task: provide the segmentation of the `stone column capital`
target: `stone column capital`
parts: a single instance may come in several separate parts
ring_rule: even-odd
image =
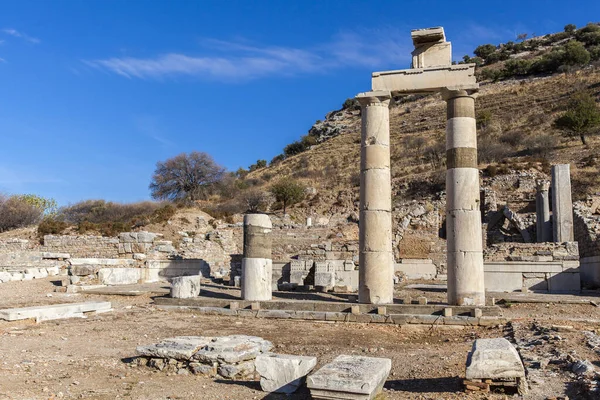
[[[392,97],[390,91],[377,90],[379,91],[373,91],[360,93],[355,97],[359,102],[362,107],[371,106],[382,106],[389,107],[391,103]]]
[[[550,183],[549,181],[541,179],[537,179],[536,182],[536,189],[538,192],[547,191],[545,192],[549,191]]]
[[[442,88],[441,93],[443,99],[447,101],[454,98],[467,97],[476,98],[478,94],[478,87],[465,88],[455,87],[445,87],[447,88]]]

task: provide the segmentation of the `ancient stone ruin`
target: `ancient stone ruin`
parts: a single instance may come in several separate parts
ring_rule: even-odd
[[[393,302],[393,264],[392,241],[389,115],[389,106],[393,96],[421,93],[440,92],[447,103],[446,151],[447,161],[446,187],[447,193],[446,215],[447,229],[448,303],[460,305],[485,305],[483,256],[479,185],[479,174],[477,166],[477,146],[474,96],[478,89],[474,64],[452,65],[451,46],[446,40],[443,27],[411,31],[415,48],[413,55],[413,68],[407,70],[375,72],[372,77],[372,91],[357,95],[362,107],[361,177],[360,216],[360,264],[359,301],[364,303],[385,304]]]

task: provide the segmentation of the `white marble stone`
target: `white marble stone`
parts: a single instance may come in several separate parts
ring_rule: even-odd
[[[369,400],[374,398],[381,390],[391,370],[391,360],[386,358],[377,358],[357,356],[340,355],[330,363],[324,366],[307,378],[307,385],[310,390],[312,397],[316,399],[346,399]]]
[[[260,374],[261,378],[260,382],[262,390],[267,392],[284,393],[289,394],[295,392],[303,383],[306,377],[316,365],[317,361],[316,357],[279,354],[263,354],[258,356],[255,361],[256,371]]]
[[[524,368],[518,353],[512,344],[507,340],[503,338],[496,338],[492,339],[476,339],[467,359],[466,374],[466,379],[496,379],[525,378],[525,373]]]

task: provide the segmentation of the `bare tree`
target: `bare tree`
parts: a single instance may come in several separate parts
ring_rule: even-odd
[[[247,211],[253,213],[261,211],[267,211],[268,208],[273,201],[273,196],[269,193],[266,192],[259,189],[250,189],[245,192],[243,196],[243,200],[247,208]]]
[[[206,198],[215,184],[219,182],[223,177],[225,169],[217,164],[208,153],[200,152],[192,152],[188,154],[182,153],[163,162],[158,162],[151,182],[149,188],[151,192],[151,196],[155,199],[177,201],[194,201]]]

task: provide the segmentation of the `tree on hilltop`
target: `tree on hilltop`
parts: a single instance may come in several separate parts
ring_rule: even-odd
[[[182,201],[187,201],[192,202],[198,200],[207,198],[212,188],[223,179],[225,169],[216,163],[208,153],[194,151],[188,154],[182,153],[163,162],[158,162],[149,187],[152,198],[161,200]]]
[[[593,133],[593,129],[600,126],[600,109],[596,103],[595,99],[589,93],[581,91],[575,94],[569,102],[566,112],[555,120],[554,125],[565,133],[567,137],[579,136],[583,144],[586,145],[586,136]]]

